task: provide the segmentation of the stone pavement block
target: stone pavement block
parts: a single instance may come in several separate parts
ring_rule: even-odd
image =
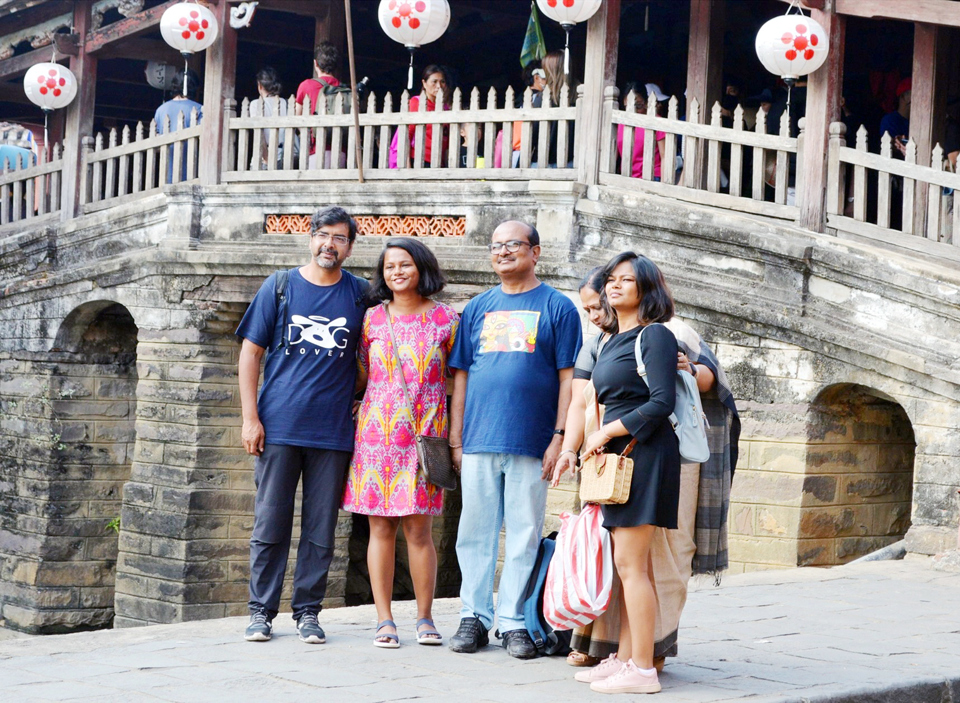
[[[56,678],[45,674],[28,670],[4,666],[0,668],[0,691],[10,688],[22,685],[41,683],[56,681]]]
[[[41,700],[62,701],[116,694],[116,690],[105,686],[99,686],[74,682],[54,682],[52,683],[39,683],[14,686],[4,690],[3,695],[5,701]]]

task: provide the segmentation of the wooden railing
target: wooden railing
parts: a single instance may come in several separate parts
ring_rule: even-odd
[[[894,143],[888,132],[882,136],[880,154],[867,152],[868,133],[862,125],[858,131],[854,148],[845,145],[845,124],[837,122],[830,125],[830,138],[827,197],[828,226],[887,239],[892,232],[914,235],[933,241],[960,245],[960,208],[955,206],[956,191],[960,189],[960,175],[946,170],[942,148],[938,144],[932,151],[929,166],[917,163],[917,145],[911,138],[907,143],[901,158],[894,158]],[[925,200],[919,195],[926,189],[926,211],[918,211],[918,204]]]
[[[554,106],[546,89],[541,107],[534,107],[531,89],[524,92],[521,107],[514,107],[514,91],[508,87],[500,104],[495,89],[489,89],[483,109],[479,89],[472,90],[467,108],[463,108],[461,91],[455,89],[449,108],[427,112],[427,101],[421,95],[417,112],[410,112],[410,96],[404,91],[395,110],[392,96],[387,92],[379,104],[376,95],[369,95],[360,114],[360,154],[365,179],[467,178],[472,179],[545,179],[568,180],[573,178],[575,106],[570,105],[570,91],[565,87]],[[229,116],[228,152],[222,175],[223,182],[334,179],[358,177],[354,119],[341,94],[335,95],[331,110],[322,95],[314,115],[307,100],[300,115],[295,115],[295,99],[271,98],[270,116],[263,116],[263,101],[241,103],[239,116]],[[426,159],[428,140],[430,154],[441,158]],[[317,156],[309,154],[314,144]],[[519,147],[514,149],[515,133]]]
[[[50,160],[46,161],[45,150],[40,150],[38,159],[34,165],[32,154],[16,165],[6,160],[0,172],[0,226],[59,212],[61,195],[61,176],[63,164],[60,145],[54,145]]]
[[[146,126],[140,121],[132,132],[129,126],[124,126],[119,136],[116,129],[111,129],[105,146],[102,132],[94,138],[88,137],[83,140],[83,181],[81,188],[83,211],[87,213],[161,191],[164,185],[196,181],[198,174],[200,124],[195,109],[188,120],[181,111],[173,131],[168,116],[159,127],[153,120]]]
[[[627,109],[620,109],[615,88],[608,88],[605,97],[605,123],[610,129],[602,144],[600,184],[639,189],[703,204],[788,219],[795,219],[799,211],[793,201],[794,188],[791,184],[792,161],[798,152],[798,139],[790,137],[788,113],[784,112],[779,124],[779,134],[767,134],[766,117],[762,110],[757,113],[756,126],[751,130],[746,129],[742,107],[738,106],[734,114],[732,128],[722,127],[720,104],[714,104],[709,125],[701,122],[699,104],[695,98],[689,103],[686,120],[679,119],[677,97],[669,99],[666,118],[657,115],[657,102],[652,94],[648,98],[646,114],[636,113],[633,92],[627,97]],[[705,180],[699,184],[691,163],[701,141],[705,149]],[[658,132],[662,132],[664,144],[659,181],[654,176]],[[634,173],[636,138],[643,138],[641,173]]]

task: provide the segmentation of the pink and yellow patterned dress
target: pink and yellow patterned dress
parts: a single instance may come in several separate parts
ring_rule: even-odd
[[[343,508],[348,511],[369,515],[394,517],[415,514],[438,515],[442,512],[443,491],[427,482],[418,468],[415,440],[416,432],[428,436],[447,436],[447,414],[446,387],[447,363],[459,322],[459,315],[450,307],[442,303],[437,303],[427,312],[414,315],[391,315],[404,375],[415,409],[413,422],[397,375],[397,364],[383,306],[379,305],[369,310],[365,315],[358,351],[358,361],[368,372],[368,384],[358,417],[354,453],[344,491]]]

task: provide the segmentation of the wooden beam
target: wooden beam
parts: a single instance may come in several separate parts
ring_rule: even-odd
[[[945,59],[946,30],[941,26],[923,23],[915,23],[910,116],[910,136],[917,144],[917,164],[930,167],[931,151],[938,138],[942,139],[946,101],[946,92],[943,88],[948,68]],[[924,236],[927,210],[928,190],[926,183],[918,182],[914,210],[914,234]],[[904,213],[904,217],[908,217],[910,213]]]
[[[615,86],[617,69],[621,4],[620,0],[607,0],[588,21],[582,103],[578,118],[576,143],[578,151],[576,160],[579,182],[589,186],[598,183],[601,155],[607,153],[610,146],[603,143],[609,136],[603,128],[604,102],[605,89]],[[540,159],[546,158],[547,154],[539,154]],[[575,95],[571,95],[571,102],[575,101]],[[561,169],[566,164],[558,164]]]
[[[21,74],[25,73],[30,67],[37,63],[49,61],[51,56],[51,49],[49,46],[38,49],[0,61],[0,80],[16,77]]]
[[[712,105],[722,97],[723,41],[725,26],[725,0],[690,0],[690,29],[688,49],[687,98],[688,112],[691,101],[695,98],[700,105],[701,123],[708,123]],[[698,140],[696,151],[692,154],[684,153],[684,169],[692,168],[696,187],[704,188],[706,183],[706,144],[704,140]]]
[[[36,26],[60,16],[71,14],[73,3],[68,0],[41,0],[33,6],[24,8],[12,12],[0,13],[0,25],[5,36]]]
[[[840,120],[840,101],[842,94],[845,45],[845,18],[834,13],[834,0],[826,0],[826,10],[812,10],[811,17],[823,26],[828,36],[829,48],[826,64],[808,77],[802,151],[798,165],[797,188],[797,203],[800,209],[798,222],[801,227],[817,232],[825,232],[826,211],[827,160],[824,156],[828,152],[829,129],[830,123]]]
[[[229,5],[227,0],[219,0],[216,5],[209,6],[220,26],[221,35],[205,53],[204,90],[203,98],[204,112],[201,124],[199,162],[199,177],[202,185],[213,185],[219,182],[224,153],[226,121],[225,100],[234,100],[235,94],[237,51],[237,31],[229,26]]]
[[[158,25],[165,10],[179,1],[177,0],[168,0],[161,4],[110,24],[100,29],[90,32],[85,42],[85,49],[87,53],[95,53],[114,42],[132,37],[151,30]]]
[[[845,15],[872,18],[884,18],[902,21],[910,21],[949,26],[960,27],[960,3],[952,0],[913,0],[897,2],[890,0],[836,0],[836,13]]]
[[[70,58],[70,69],[77,78],[78,92],[73,102],[67,107],[64,141],[61,209],[61,219],[65,221],[78,216],[81,210],[81,184],[83,180],[82,138],[92,136],[96,94],[97,58],[86,51],[86,39],[90,34],[92,0],[77,0],[74,7],[74,31],[80,36],[78,55]]]

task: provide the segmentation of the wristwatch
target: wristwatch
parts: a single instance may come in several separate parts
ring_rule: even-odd
[[[558,436],[556,435],[563,436],[565,435],[565,429],[561,428],[560,429],[556,429],[553,431],[553,435]]]
[[[689,367],[694,378],[696,378],[698,374],[697,367],[696,363],[690,362],[689,363]]]

